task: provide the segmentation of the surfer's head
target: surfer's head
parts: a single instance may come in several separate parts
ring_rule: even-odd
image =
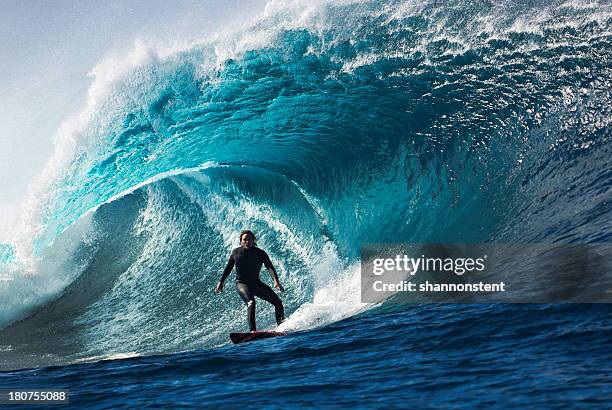
[[[256,245],[256,238],[252,231],[248,230],[244,230],[240,232],[240,245],[244,248],[250,248]]]

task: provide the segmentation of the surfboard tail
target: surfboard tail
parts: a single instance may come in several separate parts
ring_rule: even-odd
[[[255,332],[236,332],[230,333],[230,338],[232,342],[236,344],[241,343],[273,337],[286,335],[285,333],[273,331],[257,331]]]

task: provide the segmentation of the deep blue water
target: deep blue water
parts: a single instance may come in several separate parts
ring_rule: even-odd
[[[55,152],[45,172],[32,184],[33,200],[25,211],[24,226],[11,243],[0,244],[0,387],[50,387],[71,389],[74,405],[107,407],[143,405],[222,405],[410,407],[605,407],[612,391],[609,347],[612,324],[609,305],[365,305],[359,299],[360,245],[379,242],[541,243],[568,244],[609,243],[612,237],[612,111],[612,8],[608,2],[570,1],[487,2],[383,1],[271,4],[265,17],[233,34],[171,51],[137,50],[133,64],[124,70],[96,69],[88,103],[58,133]],[[281,328],[292,335],[242,346],[228,345],[228,332],[246,329],[245,309],[231,285],[220,296],[211,292],[241,229],[253,229],[279,271],[288,318]],[[257,309],[260,328],[273,327],[272,308],[262,303]],[[528,266],[516,274],[533,281],[539,272]]]
[[[290,408],[542,408],[608,408],[612,378],[612,354],[608,348],[612,310],[607,305],[428,305],[349,318],[318,329],[262,341],[168,355],[134,358],[12,372],[0,374],[0,383],[7,388],[60,388],[69,390],[71,406],[91,408],[141,407]]]

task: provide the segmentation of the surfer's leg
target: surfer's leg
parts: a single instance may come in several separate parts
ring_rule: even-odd
[[[258,297],[274,305],[275,309],[275,313],[277,325],[280,325],[284,320],[284,308],[281,300],[271,288],[267,285],[263,283],[259,283],[253,290],[253,293]]]
[[[248,285],[240,282],[236,282],[236,287],[241,298],[247,305],[249,328],[250,326],[250,331],[256,331],[255,308],[255,299]]]

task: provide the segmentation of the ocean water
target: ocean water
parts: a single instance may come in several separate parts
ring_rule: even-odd
[[[86,408],[144,407],[163,408],[202,407],[229,408],[499,408],[608,408],[610,393],[610,374],[609,325],[612,315],[605,305],[496,305],[429,305],[405,310],[380,312],[346,319],[316,329],[258,342],[156,356],[104,360],[100,362],[0,373],[0,382],[8,388],[69,389],[71,406]]]
[[[57,132],[56,150],[44,172],[32,185],[32,199],[24,208],[24,226],[11,243],[0,244],[0,387],[70,389],[72,405],[97,408],[152,405],[162,406],[375,407],[533,407],[538,408],[607,407],[612,391],[612,309],[607,304],[487,305],[361,303],[359,289],[360,245],[375,242],[605,243],[611,240],[612,5],[605,1],[510,2],[360,1],[270,3],[261,19],[232,33],[171,50],[136,49],[129,60],[96,66],[87,104]],[[230,285],[220,296],[212,292],[241,228],[254,230],[279,271],[288,319],[280,328],[291,335],[239,346],[229,345],[228,332],[246,329],[245,307]],[[259,328],[273,328],[272,307],[258,304]]]

